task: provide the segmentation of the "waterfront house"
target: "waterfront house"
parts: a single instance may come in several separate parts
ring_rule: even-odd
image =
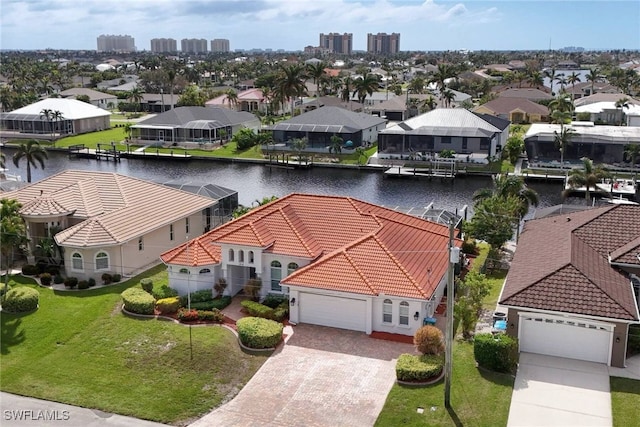
[[[449,256],[449,239],[447,226],[348,197],[292,194],[253,210],[239,218],[163,253],[160,258],[168,267],[170,286],[183,294],[201,289],[210,289],[215,280],[223,277],[228,284],[225,294],[234,295],[241,291],[249,279],[256,278],[261,282],[260,295],[283,294],[290,298],[290,322],[315,324],[366,332],[381,331],[411,336],[423,323],[423,318],[432,316],[444,293]],[[456,239],[454,245],[459,248],[463,242]]]
[[[553,96],[546,92],[542,90],[535,88],[514,88],[510,87],[497,93],[498,97],[513,98],[527,99],[531,101],[535,102],[543,100],[552,100]]]
[[[517,248],[499,300],[500,306],[508,308],[507,333],[519,339],[520,352],[537,353],[601,363],[624,368],[630,324],[639,322],[638,304],[640,265],[640,206],[616,205],[568,213],[527,221],[519,239]]]
[[[473,112],[493,115],[509,121],[514,124],[543,122],[547,122],[549,118],[549,109],[545,106],[531,101],[527,99],[519,98],[500,97],[492,100],[473,109]]]

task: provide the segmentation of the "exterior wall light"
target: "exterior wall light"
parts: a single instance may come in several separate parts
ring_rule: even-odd
[[[419,318],[419,316],[420,316],[418,311],[416,311],[414,315],[414,319],[416,322]]]
[[[295,306],[296,302],[296,298],[295,297],[290,300],[290,304],[291,306]]]

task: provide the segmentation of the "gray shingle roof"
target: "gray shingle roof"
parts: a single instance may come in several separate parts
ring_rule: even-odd
[[[256,120],[256,116],[247,112],[238,112],[223,108],[203,107],[192,106],[188,107],[178,107],[140,122],[133,127],[143,127],[147,125],[151,125],[180,126],[184,127],[190,122],[201,121],[216,121],[224,125],[234,125]]]
[[[362,113],[352,112],[342,108],[329,106],[319,108],[279,123],[271,127],[270,130],[292,131],[327,132],[337,133],[354,132],[373,127],[385,123],[386,119]]]
[[[391,134],[404,133],[418,135],[450,136],[471,137],[489,137],[496,133],[502,132],[501,130],[466,109],[443,109],[433,110],[405,121],[380,132],[382,134]]]

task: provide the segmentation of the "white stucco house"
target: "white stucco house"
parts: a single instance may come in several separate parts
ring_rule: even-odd
[[[272,293],[288,295],[290,304],[290,322],[307,323],[366,332],[378,331],[412,336],[425,318],[433,316],[446,288],[446,274],[449,263],[449,239],[447,226],[347,197],[291,194],[252,211],[201,236],[163,253],[160,258],[168,267],[170,285],[182,294],[202,289],[210,289],[218,277],[226,279],[228,286],[225,293],[231,295],[237,294],[251,277],[262,280],[261,296]],[[456,239],[455,246],[460,247],[462,242]]]

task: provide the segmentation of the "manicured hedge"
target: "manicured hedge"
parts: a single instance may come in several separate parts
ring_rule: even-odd
[[[124,306],[126,310],[134,313],[151,315],[154,314],[154,309],[155,301],[153,297],[143,290],[139,288],[129,288],[122,292],[121,296],[124,302]]]
[[[630,354],[636,354],[640,353],[640,325],[630,325],[629,327],[628,350]]]
[[[50,286],[52,281],[52,277],[50,273],[42,273],[40,276],[40,281],[41,285],[46,286]]]
[[[191,308],[199,310],[211,310],[216,309],[221,310],[228,306],[232,302],[232,298],[228,296],[223,297],[208,301],[202,302],[191,303]]]
[[[245,300],[241,302],[241,306],[252,316],[259,317],[267,319],[273,319],[274,309],[267,306],[254,301],[249,300]]]
[[[442,355],[434,355],[428,354],[424,355],[402,354],[398,359],[396,365],[396,376],[399,381],[413,381],[417,382],[426,381],[439,375],[442,371],[444,362]]]
[[[148,278],[144,278],[140,280],[140,282],[142,289],[151,294],[153,293],[153,284],[152,279]]]
[[[279,343],[282,337],[283,327],[281,323],[268,319],[253,317],[246,317],[238,320],[236,324],[240,342],[247,347],[256,349],[273,348]]]
[[[22,266],[22,274],[27,276],[31,276],[36,275],[39,273],[37,266],[30,264],[26,264]]]
[[[475,335],[474,342],[474,357],[479,366],[497,372],[515,372],[518,359],[518,340],[505,334],[499,334],[495,336],[489,333]]]
[[[160,313],[164,314],[168,314],[177,312],[180,307],[180,299],[177,297],[169,297],[171,298],[166,298],[156,301],[156,308]]]
[[[288,304],[288,296],[284,295],[274,294],[268,294],[262,302],[262,304],[274,309],[278,308],[280,306],[284,303]]]
[[[6,294],[2,303],[2,310],[13,313],[28,312],[37,309],[39,300],[39,294],[37,290],[26,287],[16,287],[9,290]]]
[[[210,321],[214,321],[220,323],[224,322],[224,315],[221,311],[217,309],[213,309],[212,311],[202,311],[198,310],[198,318],[201,320]]]
[[[178,292],[174,289],[165,284],[157,286],[153,286],[151,294],[157,300],[163,299],[165,298],[174,297],[178,296]]]
[[[193,292],[190,295],[191,304],[203,302],[207,302],[213,300],[213,295],[211,290],[205,289],[206,290],[201,290]],[[183,306],[187,306],[188,300],[188,295],[184,295],[180,297],[180,299]]]
[[[0,296],[5,294],[8,290],[10,290],[15,283],[13,280],[10,280],[9,283],[1,282],[0,285]]]

